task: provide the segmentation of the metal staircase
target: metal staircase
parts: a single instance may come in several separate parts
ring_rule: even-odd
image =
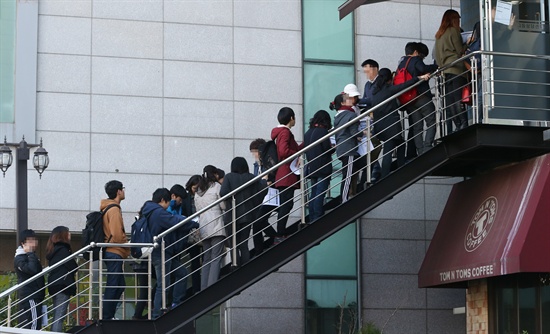
[[[343,203],[336,198],[325,205],[331,208],[319,219],[311,224],[302,224],[307,221],[306,211],[308,200],[309,185],[306,180],[300,180],[302,191],[297,191],[294,198],[294,216],[302,217],[286,230],[292,233],[281,243],[264,251],[242,266],[237,266],[235,257],[228,265],[227,273],[211,286],[192,296],[155,320],[100,320],[103,265],[99,260],[99,268],[93,267],[93,263],[81,259],[78,270],[79,291],[75,298],[78,302],[76,308],[70,310],[69,316],[77,318],[76,325],[84,325],[78,315],[83,312],[87,319],[96,319],[88,322],[86,327],[75,327],[72,332],[85,333],[116,333],[120,331],[143,332],[159,334],[178,333],[193,333],[193,321],[213,308],[239,293],[322,241],[424,177],[429,176],[448,176],[471,177],[502,166],[545,154],[550,152],[550,144],[545,139],[549,137],[547,122],[540,122],[534,127],[531,122],[520,120],[493,120],[488,116],[491,106],[490,91],[484,91],[482,96],[476,92],[472,92],[473,106],[473,124],[464,129],[448,134],[444,123],[450,122],[445,113],[445,92],[440,77],[436,76],[435,100],[436,105],[438,138],[434,147],[393,172]],[[0,294],[0,298],[9,298],[8,307],[0,310],[0,315],[8,319],[0,322],[0,326],[16,326],[25,324],[15,324],[17,300],[13,295],[25,282]],[[183,221],[179,225],[164,232],[156,238],[155,243],[165,253],[164,237],[176,231],[177,227],[221,202],[232,199],[237,192],[266,175],[268,171]],[[296,158],[312,147],[327,139],[338,130],[334,130],[326,136],[280,163],[275,168]],[[341,182],[338,169],[331,177],[333,182],[331,188],[338,188]],[[227,252],[234,250],[237,245],[234,238],[228,235],[226,240],[230,245]],[[344,126],[350,126],[365,119],[368,114],[363,114]],[[356,135],[371,138],[371,126]],[[369,110],[369,112],[396,98],[402,91]],[[186,259],[184,264],[189,268],[191,260],[187,254],[175,254]],[[371,164],[377,159],[371,158],[369,150],[367,169],[369,177]],[[90,246],[74,253],[75,258],[89,250]],[[45,268],[41,275],[48,275],[56,266]],[[476,103],[484,97],[483,111]],[[164,286],[164,280],[160,280],[164,291],[172,286]],[[136,289],[138,286],[127,284],[127,289]],[[137,299],[126,298],[122,305]],[[193,272],[180,279],[187,280]],[[98,244],[97,247],[105,247],[109,244]],[[490,57],[489,53],[483,55],[483,59]],[[478,114],[483,121],[478,122]],[[479,80],[474,74],[473,80]],[[163,297],[164,309],[166,304]]]

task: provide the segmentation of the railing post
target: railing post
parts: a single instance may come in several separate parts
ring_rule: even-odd
[[[89,285],[88,298],[89,296],[88,303],[88,320],[92,319],[93,299],[93,284],[94,280],[93,261],[92,262],[93,257],[91,250],[89,253],[89,262],[88,260],[89,266],[89,276],[88,274],[89,280]],[[78,314],[78,311],[76,313]]]
[[[472,64],[471,68],[472,78],[471,84],[472,90],[472,96],[473,124],[475,124],[479,122],[479,111],[478,104],[479,100],[478,91],[478,73],[477,69],[478,69],[477,59],[473,55],[470,59]]]
[[[101,249],[100,248],[99,257],[99,261],[98,265],[99,265],[98,277],[98,281],[99,307],[99,313],[98,317],[101,321],[102,318],[103,302],[103,295],[102,291],[103,281],[103,274],[102,276],[103,270],[103,253]],[[92,259],[92,257],[89,258]]]
[[[307,192],[305,184],[304,166],[305,162],[305,158],[303,154],[297,158],[299,163],[300,169],[299,168],[300,174],[300,190],[301,212],[301,224],[299,224],[300,230],[306,223],[306,218],[305,209]],[[310,201],[315,199],[309,198],[309,199]]]
[[[483,64],[482,69],[482,90],[483,96],[482,95],[483,118],[486,124],[489,120],[489,111],[494,105],[494,86],[490,80],[492,78],[494,78],[493,63],[493,56],[491,55],[482,54],[482,60]]]
[[[233,267],[237,267],[237,241],[236,236],[237,232],[237,228],[236,205],[236,200],[234,194],[232,197],[232,265]]]
[[[126,305],[125,292],[124,290],[121,297],[122,307],[122,320],[126,320],[125,319],[126,311],[125,313]],[[124,278],[124,273],[123,276]]]
[[[148,291],[147,306],[149,311],[148,314],[148,319],[151,320],[152,316],[152,307],[151,303],[152,297],[152,252],[150,253],[147,259],[148,267]]]
[[[7,309],[8,307],[7,322],[7,327],[11,327],[11,307],[12,299],[10,294],[8,297]]]
[[[435,97],[438,105],[438,109],[440,113],[439,126],[440,137],[447,135],[446,126],[446,118],[444,98],[444,87],[442,75],[435,77],[436,84],[435,85],[436,89],[435,90]]]
[[[368,114],[368,111],[367,113],[366,121],[367,123],[366,131],[367,143],[367,170],[366,168],[367,176],[367,184],[371,184],[371,147],[372,143],[371,132],[371,118]]]
[[[166,258],[165,253],[165,238],[163,237],[161,241],[161,275],[162,293],[162,298],[161,296],[162,302],[161,309],[166,311],[166,271],[165,262]],[[158,281],[158,276],[157,278],[157,283]]]

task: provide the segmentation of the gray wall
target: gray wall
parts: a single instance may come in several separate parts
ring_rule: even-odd
[[[291,106],[297,113],[297,124],[302,124],[302,81],[301,0],[262,1],[164,0],[107,1],[91,0],[70,1],[40,0],[39,5],[36,129],[50,155],[50,166],[40,181],[34,171],[29,171],[29,227],[48,233],[56,225],[66,225],[76,232],[82,228],[86,212],[97,208],[104,195],[103,184],[111,179],[119,179],[126,185],[126,198],[122,205],[128,232],[134,214],[157,187],[186,182],[190,175],[201,172],[204,165],[213,164],[228,171],[231,158],[239,155],[251,160],[248,145],[251,139],[268,136],[276,121],[276,112],[283,106]],[[361,267],[363,319],[385,327],[385,333],[421,332],[450,333],[440,327],[450,324],[459,334],[464,318],[450,315],[450,308],[465,304],[462,291],[424,290],[416,288],[416,274],[450,188],[446,182],[427,180],[418,183],[372,212],[362,220]],[[419,39],[431,47],[442,14],[451,4],[457,9],[459,1],[411,0],[388,2],[361,7],[356,13],[356,53],[358,86],[363,87],[365,78],[359,65],[366,58],[376,58],[382,67],[395,68],[406,42]],[[303,260],[302,256],[229,301],[231,333],[302,333],[304,326],[304,297]],[[15,223],[15,171],[11,168],[4,178],[0,178],[0,230],[13,231]],[[293,130],[298,141],[302,141],[302,130],[298,126]]]

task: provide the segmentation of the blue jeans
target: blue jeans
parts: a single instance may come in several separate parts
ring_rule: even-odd
[[[53,296],[53,317],[51,331],[56,332],[63,332],[63,320],[66,315],[69,304],[70,296],[62,292],[60,292]]]
[[[105,252],[104,258],[108,273],[107,278],[106,287],[104,292],[103,311],[103,319],[111,319],[114,317],[119,300],[125,288],[125,281],[123,273],[123,264],[122,257],[117,254],[109,252]]]
[[[309,207],[309,223],[313,222],[319,218],[324,214],[324,209],[323,207],[326,194],[330,181],[330,176],[325,177],[319,177],[311,178],[310,181],[312,185],[310,190]]]
[[[181,264],[180,259],[174,258],[165,262],[165,274],[164,281],[166,290],[170,285],[170,278],[173,274],[175,284],[171,286],[173,295],[172,302],[173,305],[178,305],[185,299],[187,287],[187,279],[186,277],[188,272],[185,266]],[[163,286],[162,285],[162,263],[160,254],[153,253],[152,260],[157,279],[156,284],[152,317],[153,319],[157,318],[161,315],[162,299]],[[172,255],[167,254],[165,258],[169,259]]]

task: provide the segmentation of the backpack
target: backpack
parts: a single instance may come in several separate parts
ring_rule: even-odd
[[[274,140],[271,140],[266,142],[266,143],[259,147],[258,152],[259,150],[259,156],[263,169],[266,170],[271,168],[279,162],[276,144]],[[268,174],[268,181],[273,182],[275,181],[276,170],[274,170]]]
[[[116,207],[120,208],[119,204],[110,204],[102,211],[94,211],[86,215],[86,225],[82,232],[82,239],[83,247],[88,246],[91,242],[100,243],[105,243],[105,236],[103,228],[103,217],[106,212],[112,207]],[[92,257],[93,261],[99,260],[99,254],[100,248],[95,246],[92,250]],[[83,255],[86,260],[89,260],[89,253],[85,252]]]
[[[132,224],[131,229],[131,243],[153,243],[153,236],[149,227],[148,219],[154,210],[147,215],[143,215]],[[152,251],[154,247],[139,247],[131,247],[131,256],[137,259],[146,258]]]
[[[406,82],[412,79],[412,75],[410,73],[407,69],[409,63],[413,56],[409,56],[409,58],[406,63],[404,67],[400,69],[398,69],[393,81],[393,85],[398,85]],[[398,100],[400,101],[401,105],[403,105],[409,102],[417,96],[417,91],[416,87],[411,89],[398,96]]]

